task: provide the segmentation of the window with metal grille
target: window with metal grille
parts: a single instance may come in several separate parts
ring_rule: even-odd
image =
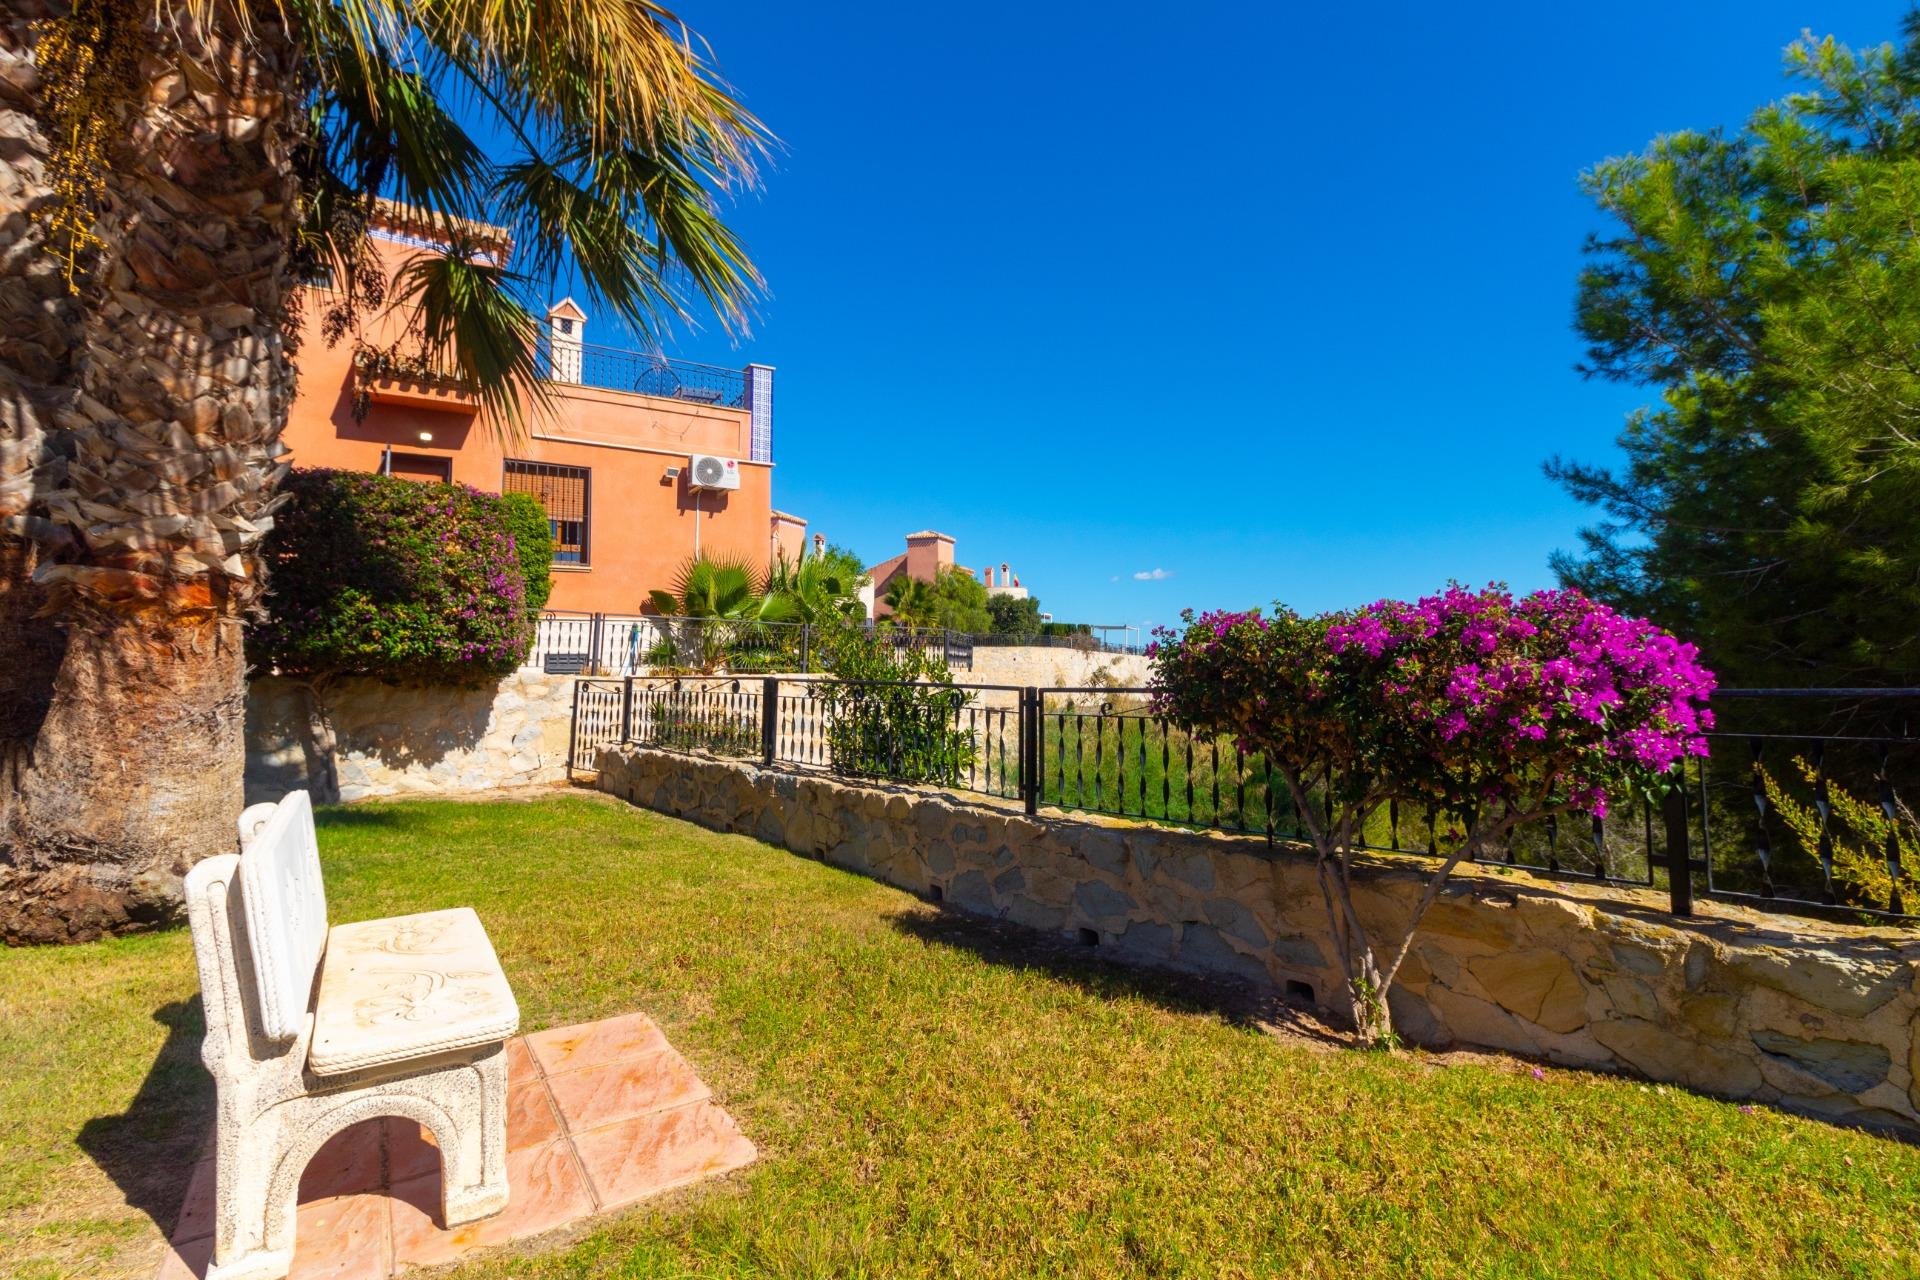
[[[507,459],[505,463],[502,491],[531,493],[547,511],[553,543],[553,561],[557,563],[585,565],[589,563],[588,526],[590,507],[590,468]]]

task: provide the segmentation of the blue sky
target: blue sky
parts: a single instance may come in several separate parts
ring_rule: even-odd
[[[1002,11],[858,2],[804,5],[686,0],[680,12],[712,41],[723,72],[786,143],[763,191],[734,214],[773,291],[748,341],[681,334],[672,351],[733,366],[753,358],[777,365],[775,503],[873,560],[897,551],[906,532],[929,526],[955,535],[963,564],[1011,563],[1057,618],[1104,623],[1170,622],[1182,607],[1243,606],[1277,599],[1311,610],[1424,591],[1453,579],[1548,585],[1547,554],[1572,544],[1587,514],[1540,475],[1548,454],[1606,461],[1623,416],[1645,392],[1581,380],[1569,317],[1582,236],[1601,224],[1575,186],[1582,168],[1676,128],[1732,125],[1784,90],[1779,51],[1805,27],[1863,45],[1894,37],[1902,7],[1826,0],[1473,6],[1027,4]]]

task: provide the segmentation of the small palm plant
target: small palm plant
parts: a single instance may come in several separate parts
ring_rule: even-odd
[[[892,612],[892,620],[900,626],[932,626],[938,618],[938,600],[933,584],[902,574],[890,583],[884,597]]]
[[[668,624],[668,635],[648,657],[654,665],[711,673],[725,666],[741,669],[764,669],[777,651],[776,624],[801,621],[794,597],[772,589],[744,559],[702,557],[690,559],[682,566],[671,590],[655,589],[648,594],[651,605],[660,615],[685,622]]]
[[[851,559],[815,556],[794,564],[782,558],[775,566],[769,578],[768,593],[786,596],[793,604],[797,620],[814,626],[825,626],[863,619],[866,611],[858,593],[869,579]]]

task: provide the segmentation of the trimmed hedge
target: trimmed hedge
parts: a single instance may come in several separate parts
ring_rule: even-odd
[[[282,489],[289,496],[264,547],[269,574],[264,617],[250,629],[249,656],[256,667],[307,677],[351,673],[419,683],[469,683],[509,674],[525,659],[535,638],[529,598],[546,598],[549,550],[543,549],[537,565],[515,536],[528,525],[521,504],[462,485],[432,484],[366,473],[320,469],[292,471]],[[545,517],[540,518],[539,539],[547,542]]]

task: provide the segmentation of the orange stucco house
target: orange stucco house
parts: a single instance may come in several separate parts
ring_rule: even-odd
[[[329,345],[320,328],[334,296],[323,284],[303,290],[298,388],[284,437],[296,466],[353,469],[463,483],[488,492],[531,491],[547,507],[555,538],[554,588],[548,607],[555,611],[639,613],[650,589],[669,587],[681,565],[694,554],[743,558],[764,570],[779,555],[797,561],[804,551],[806,521],[773,508],[773,368],[753,363],[738,371],[594,345],[584,340],[590,317],[569,298],[549,309],[538,355],[551,395],[546,409],[528,405],[520,432],[492,422],[459,380],[399,363],[357,362],[351,338]],[[390,273],[438,236],[429,220],[412,210],[383,202],[370,230],[382,269]],[[397,308],[361,320],[362,338],[372,348],[389,348],[406,334],[410,316]],[[512,243],[499,227],[463,227],[480,252],[505,260]]]

